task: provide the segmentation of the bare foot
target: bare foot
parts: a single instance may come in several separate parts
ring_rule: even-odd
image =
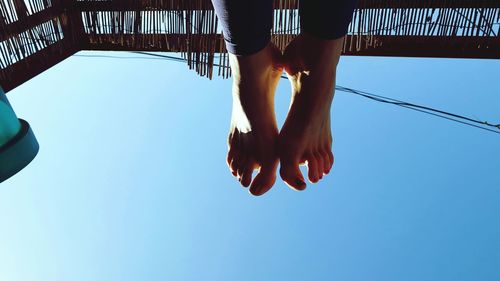
[[[229,148],[227,162],[233,175],[238,178],[243,186],[248,187],[251,183],[250,192],[254,195],[261,195],[268,191],[275,183],[278,158],[276,151],[276,144],[278,133],[274,108],[274,93],[283,70],[281,62],[281,52],[271,42],[267,47],[255,54],[247,56],[240,56],[230,55],[230,61],[233,77],[233,105],[228,144]],[[254,170],[260,168],[259,172],[252,182],[252,174]]]
[[[331,149],[332,139],[330,121],[330,110],[334,94],[336,67],[340,57],[343,39],[327,40],[321,40],[305,33],[301,33],[298,37],[293,40],[287,47],[284,55],[286,72],[292,85],[292,98],[290,110],[279,137],[279,153],[281,164],[280,174],[282,178],[288,185],[297,190],[302,190],[306,188],[304,178],[299,169],[299,164],[308,164],[308,179],[313,183],[319,181],[332,167],[334,160]]]

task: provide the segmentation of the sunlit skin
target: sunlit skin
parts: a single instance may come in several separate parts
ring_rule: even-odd
[[[227,162],[232,173],[244,187],[250,186],[250,192],[254,195],[260,195],[268,191],[274,184],[276,180],[276,171],[278,163],[278,157],[275,147],[279,131],[277,126],[274,108],[274,96],[277,85],[283,70],[281,53],[275,46],[270,43],[263,50],[248,56],[238,56],[230,54],[230,62],[233,78],[233,86],[232,90],[233,102],[231,122],[228,142],[229,148]],[[255,169],[260,169],[256,177],[252,181],[252,174]]]
[[[334,160],[331,148],[332,142],[330,111],[334,95],[336,68],[340,57],[343,44],[343,38],[332,40],[321,40],[306,33],[302,33],[287,46],[284,53],[285,69],[292,86],[291,106],[286,120],[281,130],[279,138],[279,155],[281,163],[280,174],[282,179],[291,187],[297,190],[302,190],[306,188],[305,180],[299,169],[299,164],[306,164],[308,168],[308,178],[311,183],[316,183],[331,170]]]
[[[250,186],[250,192],[254,195],[262,195],[275,184],[278,159],[281,161],[280,176],[289,186],[296,190],[306,189],[306,184],[298,165],[307,164],[309,181],[315,183],[331,170],[333,164],[332,139],[330,125],[330,109],[333,100],[336,68],[340,57],[343,39],[329,40],[321,40],[307,34],[302,33],[288,45],[283,55],[272,43],[257,53],[249,56],[240,56],[230,55],[230,62],[233,75],[233,105],[228,144],[229,148],[227,161],[233,175],[246,187]],[[274,108],[274,100],[275,90],[283,70],[287,73],[292,86],[292,94],[290,110],[282,130],[278,132]],[[252,174],[256,168],[259,172],[252,181]]]

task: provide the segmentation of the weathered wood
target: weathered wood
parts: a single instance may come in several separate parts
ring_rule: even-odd
[[[449,0],[445,1],[441,0],[358,0],[358,8],[369,9],[414,8],[500,8],[500,2],[497,0]],[[78,9],[84,11],[122,11],[145,10],[187,10],[193,6],[190,0],[179,0],[175,1],[167,0],[161,1],[142,0],[138,1],[120,0],[109,0],[107,1],[78,1],[76,4]],[[195,1],[200,2],[199,9],[214,9],[210,0]],[[297,7],[297,0],[289,0],[288,6]],[[279,6],[284,0],[274,0],[274,7]]]
[[[71,44],[71,42],[66,39],[62,40],[53,44],[46,48],[4,69],[0,70],[0,84],[6,93],[7,92],[29,80],[74,54],[79,50]]]
[[[92,35],[91,38],[86,45],[82,46],[82,50],[104,50],[127,51],[151,51],[174,52],[187,52],[189,48],[193,52],[208,52],[213,49],[216,50],[225,50],[225,46],[221,34],[163,34],[154,41],[155,35],[153,34],[124,34],[122,35]],[[191,45],[187,44],[191,41],[200,42],[204,41],[213,42],[213,46],[205,47],[199,44]],[[141,42],[154,42],[151,44],[144,44]]]
[[[61,14],[60,18],[63,32],[64,36],[68,38],[72,43],[79,48],[86,43],[88,39],[85,33],[82,19],[81,12],[73,7],[67,7]]]
[[[399,57],[443,58],[457,58],[480,59],[500,59],[500,38],[482,37],[459,37],[451,38],[447,36],[373,36],[376,46],[358,50],[345,51],[342,55],[355,56],[376,56]],[[352,36],[354,42],[358,39]]]
[[[21,18],[19,20],[4,26],[4,30],[0,31],[0,41],[4,41],[16,35],[25,31],[33,28],[43,23],[51,20],[60,16],[63,10],[63,6],[53,6],[36,13],[32,15]]]
[[[349,56],[377,56],[400,57],[459,58],[494,59],[500,59],[500,39],[487,37],[457,37],[452,40],[448,37],[438,36],[373,36],[373,46],[356,50],[356,46],[349,42],[357,42],[359,36],[349,35],[346,38],[347,45],[343,54]],[[163,35],[166,39],[155,41],[155,45],[142,45],[138,46],[137,42],[147,42],[152,40],[153,34],[139,34],[137,35],[123,35],[119,36],[99,35],[95,35],[92,41],[82,48],[85,50],[90,50],[141,51],[182,52],[187,52],[187,44],[182,44],[188,41],[188,35],[184,34],[175,34]],[[225,48],[220,35],[190,35],[191,40],[208,40],[216,42],[215,50],[220,50]],[[208,51],[196,46],[191,46],[191,52],[201,52]],[[290,35],[273,35],[277,37],[287,37]],[[169,46],[166,43],[167,40],[171,42]],[[360,40],[364,41],[367,39],[363,38]],[[179,42],[174,44],[172,42]],[[283,40],[279,38],[277,40]]]
[[[197,71],[200,75],[212,77],[214,64],[222,65],[218,73],[224,77],[229,77],[228,58],[223,39],[217,28],[217,22],[210,0],[112,0],[102,1],[50,0],[10,1],[0,0],[0,85],[9,90],[22,83],[79,50],[165,51],[172,52],[181,52],[188,62],[188,67]],[[500,0],[359,0],[359,6],[354,12],[344,47],[344,55],[363,56],[436,57],[447,58],[481,58],[500,59]],[[300,32],[297,8],[298,0],[274,0],[276,12],[271,39],[282,49]],[[217,62],[213,61],[216,53],[220,54]]]

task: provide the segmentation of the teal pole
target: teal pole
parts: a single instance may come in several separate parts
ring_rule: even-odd
[[[39,146],[37,141],[28,123],[22,119],[18,119],[4,93],[0,86],[0,183],[14,175],[25,167],[34,159],[38,152]]]
[[[0,90],[0,147],[1,147],[16,135],[20,131],[21,127],[21,123],[17,118],[8,101],[2,90]]]

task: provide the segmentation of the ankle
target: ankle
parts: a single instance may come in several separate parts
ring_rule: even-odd
[[[256,73],[260,73],[265,74],[274,71],[282,71],[283,67],[282,65],[281,52],[270,42],[265,48],[253,54],[245,56],[240,56],[232,54],[229,54],[229,59],[233,75],[238,76],[244,77],[248,75],[255,75]]]
[[[306,32],[302,32],[297,39],[298,39],[299,43],[299,51],[307,62],[312,67],[318,64],[325,65],[325,64],[330,65],[336,66],[338,64],[342,49],[343,43],[343,38],[335,39],[322,39],[314,36]]]

